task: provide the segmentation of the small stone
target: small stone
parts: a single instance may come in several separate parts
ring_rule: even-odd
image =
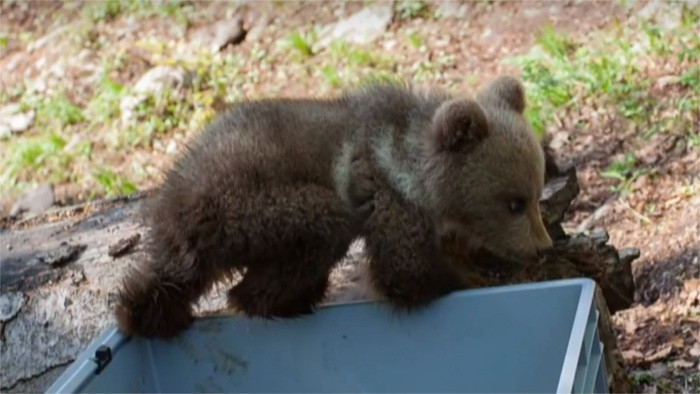
[[[7,292],[0,295],[0,322],[6,322],[14,318],[19,312],[25,303],[25,297],[23,293],[19,292]]]
[[[449,0],[440,2],[435,12],[435,16],[439,18],[463,18],[467,15],[468,9],[468,5],[457,1]]]
[[[321,30],[320,36],[323,37],[319,42],[319,47],[325,47],[334,41],[340,39],[351,43],[360,44],[365,44],[373,41],[385,33],[393,16],[393,8],[391,2],[378,2],[359,11],[348,18],[327,26]]]
[[[29,45],[27,49],[30,53],[45,46],[58,37],[62,34],[68,31],[69,26],[63,26],[54,30],[48,34],[40,38],[33,43]]]
[[[4,139],[7,138],[12,135],[12,134],[11,130],[9,126],[5,124],[0,122],[0,139]]]
[[[23,212],[28,212],[32,214],[38,214],[43,212],[50,208],[54,203],[54,192],[52,184],[43,184],[38,187],[27,194],[14,204],[10,212],[10,216],[16,216]]]
[[[173,140],[171,140],[168,144],[166,148],[166,153],[172,155],[176,154],[178,152],[177,147],[177,143]]]
[[[148,71],[138,80],[133,89],[135,94],[124,96],[120,102],[120,109],[122,122],[127,123],[133,120],[135,108],[142,102],[146,100],[148,94],[159,95],[167,88],[186,88],[191,84],[192,74],[181,68],[176,68],[164,66],[157,66]]]
[[[35,113],[33,110],[26,113],[17,114],[6,119],[5,120],[9,126],[10,131],[13,133],[19,133],[25,131],[31,127],[34,122],[35,118]]]
[[[72,285],[76,286],[83,282],[86,279],[85,274],[82,270],[71,270],[69,275],[68,276]]]
[[[134,87],[134,91],[141,93],[150,93],[159,94],[168,87],[175,88],[188,85],[187,74],[184,69],[165,66],[157,66],[150,70],[140,78]]]
[[[230,44],[235,45],[241,42],[245,37],[245,31],[242,26],[242,19],[239,17],[235,17],[230,19],[217,22],[214,26],[214,38],[211,44],[211,51],[220,51]]]
[[[694,357],[700,357],[700,343],[696,343],[689,351],[689,354]]]
[[[245,36],[245,40],[254,42],[259,40],[262,36],[267,28],[269,24],[269,15],[265,14],[257,20],[253,27],[249,30]]]

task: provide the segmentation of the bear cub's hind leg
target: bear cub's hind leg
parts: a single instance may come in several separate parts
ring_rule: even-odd
[[[246,224],[241,229],[249,234],[253,249],[247,259],[247,269],[242,280],[228,292],[230,306],[250,316],[269,317],[292,317],[313,312],[314,307],[324,298],[331,269],[345,255],[350,244],[359,233],[359,222],[353,217],[352,213],[331,190],[311,185],[277,188],[257,195],[254,205],[260,209],[255,212],[254,223]]]

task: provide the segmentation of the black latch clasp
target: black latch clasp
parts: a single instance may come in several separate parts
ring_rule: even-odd
[[[93,360],[97,363],[98,367],[95,372],[95,374],[99,374],[106,366],[106,365],[110,363],[112,359],[112,352],[110,347],[105,345],[101,345],[95,352],[95,356]]]

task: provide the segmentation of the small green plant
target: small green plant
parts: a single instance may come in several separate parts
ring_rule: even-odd
[[[536,38],[538,42],[547,53],[559,59],[566,59],[573,53],[576,47],[575,43],[564,34],[555,30],[552,25],[546,25],[539,33]]]
[[[110,122],[120,115],[120,101],[125,93],[125,88],[120,84],[114,81],[107,76],[103,76],[97,87],[92,99],[88,105],[86,111],[89,115],[91,121],[99,123],[106,122]]]
[[[94,22],[103,21],[108,21],[120,15],[122,12],[125,2],[118,0],[102,0],[90,2],[82,9],[83,16]]]
[[[93,173],[93,176],[97,182],[101,185],[104,190],[107,197],[132,194],[138,190],[136,186],[132,182],[128,181],[125,177],[116,175],[114,172],[108,169],[99,169]]]
[[[47,100],[40,99],[37,111],[37,122],[41,125],[52,127],[58,126],[62,128],[84,121],[85,117],[82,110],[71,101],[65,94],[61,93]]]
[[[0,32],[0,50],[3,50],[9,46],[9,34],[5,32]]]
[[[633,182],[641,176],[648,172],[644,169],[637,167],[637,160],[635,155],[631,153],[627,153],[622,160],[616,161],[611,164],[606,171],[601,174],[603,177],[615,179],[619,181],[618,185],[613,186],[613,191],[620,192],[623,194],[629,194],[631,191],[631,186]]]
[[[302,33],[297,31],[293,33],[281,41],[281,47],[293,51],[295,55],[303,59],[314,56],[313,44],[316,37],[313,32]]]
[[[633,375],[633,381],[636,386],[641,386],[652,382],[653,378],[652,374],[651,373],[644,371],[646,372],[641,372]]]
[[[341,87],[341,82],[337,70],[334,66],[326,65],[321,68],[321,72],[323,75],[326,81],[332,88],[337,88]]]
[[[416,32],[411,32],[408,36],[409,44],[415,48],[419,48],[422,47],[425,43],[425,38],[420,33]]]
[[[419,0],[404,0],[396,3],[396,9],[399,15],[403,19],[412,19],[418,17],[426,17],[429,13],[429,9],[428,5],[425,1]]]

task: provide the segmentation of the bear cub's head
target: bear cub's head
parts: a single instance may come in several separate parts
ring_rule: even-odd
[[[458,98],[443,102],[433,115],[430,133],[430,153],[435,159],[427,179],[433,198],[441,233],[455,232],[463,235],[469,242],[468,248],[485,250],[513,262],[531,262],[553,244],[542,221],[539,205],[544,183],[545,168],[544,153],[524,115],[525,103],[524,89],[516,78],[505,76],[493,82],[473,98]]]

